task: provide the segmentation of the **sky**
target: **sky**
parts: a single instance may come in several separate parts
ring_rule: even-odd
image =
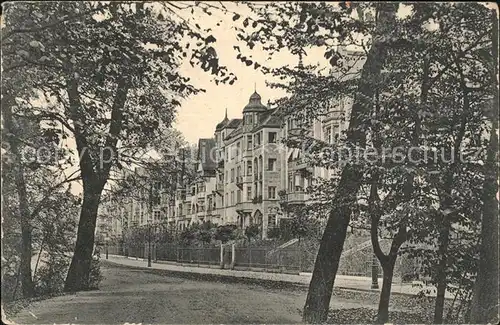
[[[282,97],[286,93],[277,89],[271,89],[266,86],[266,81],[272,81],[271,77],[246,65],[235,57],[239,54],[232,46],[237,45],[245,54],[250,54],[252,59],[269,67],[278,67],[288,64],[294,66],[298,64],[298,57],[292,55],[285,50],[273,55],[269,61],[268,53],[260,49],[258,45],[251,50],[242,42],[238,42],[236,38],[236,32],[230,27],[234,24],[231,13],[226,14],[218,10],[211,10],[211,16],[195,11],[193,17],[188,9],[183,16],[187,19],[193,19],[203,28],[212,28],[212,34],[217,40],[214,46],[218,54],[220,64],[227,66],[228,70],[236,75],[238,79],[233,85],[216,84],[211,81],[211,76],[197,67],[192,67],[187,62],[180,67],[183,75],[191,78],[194,85],[207,91],[191,97],[184,101],[179,109],[174,127],[182,133],[187,141],[196,144],[199,138],[212,138],[216,124],[223,120],[227,109],[229,119],[242,117],[242,111],[254,89],[261,95],[263,104],[267,104],[268,100],[272,100]],[[304,64],[318,64],[322,67],[329,67],[328,63],[324,56],[324,48],[317,47],[309,50],[307,55],[303,59]],[[230,11],[237,12],[242,16],[237,22],[241,28],[241,22],[245,17],[253,15],[246,5],[230,2],[224,2],[224,6]],[[399,18],[409,14],[411,10],[409,6],[401,5],[398,14]],[[218,1],[211,4],[217,5]],[[218,21],[222,21],[218,27]],[[356,16],[356,11],[352,14]]]
[[[202,28],[212,28],[212,34],[217,40],[214,46],[219,57],[219,63],[227,67],[229,71],[235,74],[238,79],[233,85],[223,84],[217,85],[211,81],[212,77],[209,73],[204,72],[198,67],[192,67],[187,62],[181,66],[181,73],[185,76],[190,77],[194,85],[205,89],[207,91],[191,97],[183,101],[179,109],[174,127],[182,132],[188,142],[195,143],[201,138],[212,138],[216,124],[223,120],[227,109],[229,119],[242,117],[242,110],[248,102],[251,95],[255,90],[262,96],[262,104],[266,105],[268,101],[283,97],[284,91],[272,89],[266,86],[266,80],[271,81],[271,77],[256,70],[251,66],[247,66],[236,58],[238,52],[232,47],[237,44],[245,55],[250,54],[253,60],[271,67],[277,67],[287,64],[294,66],[298,64],[298,58],[285,51],[274,55],[270,61],[267,54],[256,46],[252,51],[241,42],[237,42],[235,30],[229,29],[233,23],[231,14],[225,14],[219,11],[211,10],[212,16],[201,14],[195,17]],[[315,64],[321,62],[326,63],[322,52],[318,51],[303,58],[304,64]],[[241,18],[236,22],[240,24],[249,10],[240,5],[224,2],[225,6],[230,10],[236,11],[241,14]],[[219,20],[223,21],[219,26],[215,26]]]

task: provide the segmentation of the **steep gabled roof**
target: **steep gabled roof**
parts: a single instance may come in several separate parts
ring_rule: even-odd
[[[253,128],[252,132],[264,127],[280,127],[282,123],[282,122],[280,118],[277,114],[275,114],[278,110],[274,109],[263,113],[259,115],[259,123]]]
[[[207,138],[203,139],[199,139],[198,148],[198,160],[202,167],[203,171],[209,174],[215,172],[216,166],[215,155],[216,141],[212,138]]]
[[[227,128],[236,128],[241,124],[242,120],[243,119],[231,119],[228,124],[224,127]]]

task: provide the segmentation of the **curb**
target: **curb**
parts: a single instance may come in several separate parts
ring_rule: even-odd
[[[186,271],[170,270],[150,268],[143,266],[135,266],[123,264],[119,262],[107,260],[100,260],[103,262],[126,268],[141,270],[151,273],[168,276],[174,276],[189,279],[203,281],[210,281],[219,282],[234,283],[253,284],[268,288],[281,289],[296,289],[307,290],[310,285],[305,283],[268,279],[263,279],[232,275],[225,275],[209,273],[201,273]],[[367,289],[338,286],[334,286],[334,289],[345,291],[369,293],[376,294],[380,294],[380,290],[376,289]],[[417,295],[412,293],[396,292],[391,292],[391,295],[398,295],[410,297],[416,297]],[[141,259],[131,258],[134,260],[148,261],[145,259]],[[158,263],[161,264],[173,264],[171,263]],[[447,300],[452,298],[446,298]]]
[[[252,278],[239,276],[204,273],[198,273],[186,271],[169,270],[149,268],[140,266],[134,266],[122,264],[116,261],[102,260],[103,264],[110,264],[130,269],[141,270],[146,272],[160,275],[173,276],[193,280],[232,283],[239,283],[257,285],[267,288],[280,289],[300,289],[304,290],[307,289],[308,285],[300,283],[277,280]]]

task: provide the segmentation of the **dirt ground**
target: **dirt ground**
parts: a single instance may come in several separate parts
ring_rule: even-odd
[[[306,297],[306,290],[299,288],[276,289],[250,284],[213,282],[156,274],[152,272],[113,265],[103,265],[102,271],[105,277],[99,290],[66,295],[35,302],[10,319],[19,324],[77,323],[84,324],[164,323],[196,323],[200,324],[215,323],[300,323],[301,313]],[[330,308],[336,309],[368,307],[375,308],[375,300],[369,299],[334,297]]]

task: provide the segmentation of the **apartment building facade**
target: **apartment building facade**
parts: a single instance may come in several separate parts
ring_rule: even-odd
[[[227,115],[216,127],[213,139],[200,139],[198,144],[197,175],[195,182],[188,184],[179,183],[176,193],[163,193],[170,198],[162,201],[168,204],[162,208],[166,213],[165,217],[172,229],[182,230],[192,224],[209,221],[214,224],[223,225],[231,224],[243,229],[253,224],[259,225],[263,238],[267,237],[269,229],[278,226],[280,219],[291,217],[282,207],[282,203],[293,204],[305,204],[310,199],[305,190],[317,176],[325,178],[335,176],[335,171],[311,166],[305,159],[304,151],[299,148],[288,148],[284,141],[302,127],[292,116],[285,120],[277,109],[271,109],[262,104],[261,96],[255,91],[250,97],[248,103],[243,109],[241,119],[228,119]],[[345,118],[349,111],[350,101],[342,101],[338,105],[334,105],[329,113],[308,126],[311,137],[333,144],[337,141],[346,127]]]
[[[231,224],[243,229],[253,224],[258,224],[263,238],[267,237],[269,229],[278,226],[280,219],[292,217],[283,207],[284,202],[287,206],[306,204],[310,198],[305,191],[317,177],[324,178],[337,177],[338,170],[314,167],[308,162],[303,148],[292,148],[285,145],[286,140],[306,128],[310,137],[333,145],[340,140],[343,131],[347,129],[352,99],[345,98],[332,104],[329,112],[305,126],[292,116],[285,116],[276,108],[265,107],[260,96],[256,91],[249,97],[248,104],[242,108],[242,118],[228,119],[226,110],[226,117],[216,125],[213,138],[199,139],[197,157],[195,163],[196,176],[193,182],[186,182],[182,174],[178,176],[175,188],[162,188],[162,184],[155,184],[155,190],[160,194],[150,207],[146,204],[147,200],[132,199],[119,207],[121,218],[127,225],[123,227],[143,226],[149,223],[165,223],[173,231],[181,231],[195,223],[209,222],[219,225]],[[177,160],[182,164],[189,164],[194,162],[183,160],[180,153]],[[362,67],[362,61],[357,66]]]

